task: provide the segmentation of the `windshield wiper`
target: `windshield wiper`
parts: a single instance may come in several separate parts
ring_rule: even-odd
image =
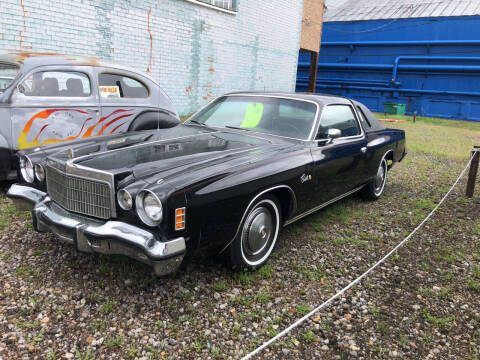
[[[240,130],[251,131],[251,130],[247,128],[233,126],[227,125],[226,124],[225,128],[235,129]]]
[[[207,126],[203,123],[195,120],[190,120],[187,122],[192,123],[202,126]]]

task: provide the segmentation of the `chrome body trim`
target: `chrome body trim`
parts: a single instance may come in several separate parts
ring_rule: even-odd
[[[78,251],[95,253],[124,255],[153,266],[156,275],[164,275],[178,269],[186,252],[186,243],[183,237],[174,238],[164,242],[160,241],[154,233],[136,226],[123,222],[98,220],[66,211],[51,200],[46,193],[31,187],[13,184],[6,195],[12,199],[18,209],[25,210],[28,204],[32,212],[32,216],[35,229],[40,232],[52,232],[64,242],[74,245]]]
[[[219,253],[221,253],[227,249],[237,236],[239,234],[242,222],[243,222],[246,216],[248,211],[256,200],[261,196],[267,193],[277,189],[286,188],[291,193],[293,201],[293,214],[296,210],[297,206],[297,201],[295,193],[291,187],[287,185],[278,185],[273,187],[272,187],[265,190],[257,194],[250,202],[246,208],[239,223],[235,234],[231,240],[221,249]]]
[[[292,218],[286,221],[285,222],[283,226],[285,227],[300,219],[313,213],[321,209],[354,193],[358,191],[364,187],[366,185],[362,185],[362,186],[356,188],[348,192],[330,200],[318,206],[311,209]]]

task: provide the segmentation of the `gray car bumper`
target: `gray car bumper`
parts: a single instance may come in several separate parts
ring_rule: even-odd
[[[46,193],[30,187],[15,184],[10,187],[7,195],[14,203],[19,210],[32,210],[32,217],[35,230],[42,232],[52,232],[61,240],[75,246],[77,250],[84,252],[125,255],[152,266],[157,275],[163,275],[173,272],[180,266],[186,251],[185,239],[181,237],[164,242],[157,240],[156,236],[151,232],[124,222],[114,221],[103,221],[75,214],[65,210],[53,202]]]

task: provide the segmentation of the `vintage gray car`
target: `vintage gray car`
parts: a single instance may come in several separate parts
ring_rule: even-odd
[[[11,52],[0,54],[0,180],[13,179],[17,176],[15,155],[18,150],[94,136],[115,134],[129,131],[172,127],[179,123],[178,114],[170,99],[155,80],[147,75],[125,67],[112,64],[94,58],[42,53]]]

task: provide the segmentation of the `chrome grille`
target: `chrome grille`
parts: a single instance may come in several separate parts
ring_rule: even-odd
[[[111,217],[111,191],[108,184],[67,175],[47,165],[46,172],[47,192],[52,200],[67,210],[78,213],[98,218],[107,219]]]

